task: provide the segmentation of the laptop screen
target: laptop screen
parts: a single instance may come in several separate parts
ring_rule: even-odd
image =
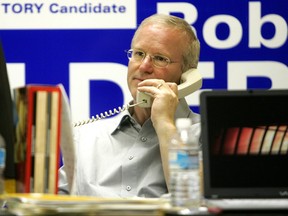
[[[217,91],[203,92],[200,97],[200,104],[202,135],[203,149],[204,185],[204,194],[206,198],[214,198],[265,197],[288,197],[288,174],[287,170],[288,162],[288,90],[273,90],[235,91]]]

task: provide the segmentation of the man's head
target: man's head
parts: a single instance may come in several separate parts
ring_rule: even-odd
[[[128,77],[127,75],[128,87],[134,99],[135,97],[138,83],[146,79],[162,79],[167,82],[171,82],[180,83],[181,74],[190,68],[196,68],[198,63],[200,46],[198,41],[190,25],[182,19],[172,16],[157,14],[146,18],[141,24],[135,33],[131,43],[132,50],[128,53],[130,59],[128,67]],[[165,60],[168,64],[159,64],[159,62]]]
[[[200,52],[200,44],[197,38],[190,25],[184,20],[178,17],[160,14],[156,14],[149,17],[142,21],[142,22],[135,33],[133,38],[132,40],[131,47],[133,47],[133,42],[139,31],[143,26],[148,25],[152,23],[154,24],[158,24],[170,28],[175,28],[175,30],[179,30],[180,31],[185,35],[187,36],[186,45],[186,49],[183,50],[183,63],[182,68],[183,72],[191,68],[197,68]]]

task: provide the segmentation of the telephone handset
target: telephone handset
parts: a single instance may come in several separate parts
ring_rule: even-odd
[[[178,97],[181,98],[182,98],[196,91],[201,88],[202,84],[202,77],[196,68],[192,68],[183,73],[181,77],[181,82],[178,86]],[[152,98],[150,95],[142,92],[137,92],[137,98],[136,100],[139,105],[137,105],[144,108],[151,107],[153,99]]]
[[[112,111],[113,110],[109,110],[109,112],[105,112],[98,115],[93,116],[89,119],[81,121],[78,122],[73,124],[74,127],[83,125],[102,119],[112,116],[124,111],[129,108],[132,107],[136,106],[147,107],[151,107],[152,103],[152,98],[151,96],[147,94],[142,92],[138,92],[137,95],[136,103],[134,104],[128,104],[121,107],[116,108]],[[202,84],[202,77],[199,72],[195,69],[190,69],[188,70],[182,74],[181,79],[181,84],[179,84],[178,89],[178,98],[182,98],[196,91],[201,88]]]

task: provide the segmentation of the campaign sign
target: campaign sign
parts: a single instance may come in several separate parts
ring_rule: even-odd
[[[67,91],[71,104],[73,120],[77,121],[128,103],[131,99],[126,82],[128,60],[124,51],[130,48],[131,39],[136,28],[144,18],[156,13],[172,14],[187,20],[193,27],[201,43],[201,52],[199,66],[199,70],[203,77],[203,87],[195,93],[186,97],[189,104],[194,111],[198,112],[199,102],[199,93],[204,90],[227,89],[288,89],[288,83],[287,14],[288,0],[265,1],[246,0],[238,1],[216,0],[165,1],[125,0],[90,0],[86,1],[72,0],[40,0],[36,1],[24,0],[20,1],[8,0],[0,0],[0,37],[5,51],[11,88],[31,83],[52,84],[62,83]]]

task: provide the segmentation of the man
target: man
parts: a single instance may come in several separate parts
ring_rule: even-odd
[[[115,117],[80,126],[75,128],[75,136],[77,160],[76,185],[76,194],[103,197],[130,197],[134,196],[145,197],[158,197],[168,192],[169,173],[168,166],[168,148],[171,135],[176,132],[175,118],[192,118],[195,135],[199,139],[200,129],[199,116],[192,112],[184,99],[177,99],[178,91],[177,86],[180,82],[181,74],[189,68],[196,68],[198,63],[200,46],[189,24],[180,18],[164,15],[153,15],[143,21],[132,39],[131,48],[127,53],[129,60],[127,82],[133,99],[131,103],[135,104],[137,91],[149,93],[153,98],[152,108],[146,108],[136,106],[130,107],[128,111],[123,112]],[[60,169],[59,193],[68,193],[64,170]]]

